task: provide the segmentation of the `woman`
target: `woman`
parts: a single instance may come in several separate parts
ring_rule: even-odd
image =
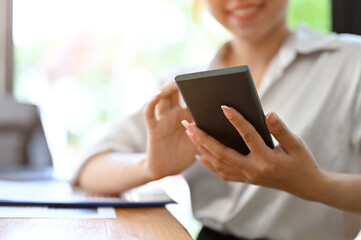
[[[105,193],[119,192],[151,181],[182,172],[190,186],[193,210],[196,217],[201,220],[204,226],[198,239],[352,239],[360,229],[361,195],[361,39],[354,36],[322,35],[303,27],[292,33],[286,23],[287,0],[208,0],[207,4],[213,16],[232,33],[233,39],[222,47],[211,63],[209,69],[249,64],[264,110],[276,110],[267,114],[265,120],[268,128],[279,144],[273,149],[269,149],[251,125],[237,112],[229,106],[222,106],[225,115],[242,136],[251,151],[250,155],[244,156],[222,145],[195,126],[188,111],[180,106],[178,91],[173,82],[164,88],[147,104],[144,112],[145,124],[140,113],[131,116],[95,149],[79,172],[78,183],[87,190]],[[137,161],[128,159],[123,153],[146,152],[146,157]]]

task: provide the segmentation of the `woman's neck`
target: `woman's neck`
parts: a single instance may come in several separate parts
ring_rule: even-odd
[[[272,59],[277,53],[284,42],[289,36],[291,32],[286,25],[281,26],[283,27],[279,27],[270,32],[265,36],[261,39],[257,41],[248,41],[244,39],[240,38],[236,38],[231,41],[230,46],[231,51],[227,55],[225,61],[227,66],[246,65],[250,67],[257,89],[261,83],[264,73],[269,64]]]

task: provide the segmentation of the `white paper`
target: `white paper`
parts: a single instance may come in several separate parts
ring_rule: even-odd
[[[85,208],[63,208],[41,207],[22,207],[4,206],[0,208],[0,218],[55,218],[59,219],[63,218],[72,219],[112,219],[116,218],[116,214],[115,209],[111,207]]]

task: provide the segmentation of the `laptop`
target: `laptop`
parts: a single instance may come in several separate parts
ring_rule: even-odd
[[[53,164],[51,156],[39,112],[39,108],[35,105],[31,104],[18,102],[11,96],[0,96],[0,179],[5,180],[16,180],[20,181],[37,180],[48,180],[53,178]]]

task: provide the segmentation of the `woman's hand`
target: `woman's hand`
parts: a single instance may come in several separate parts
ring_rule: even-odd
[[[146,167],[150,174],[151,180],[159,179],[169,175],[173,175],[179,173],[191,165],[194,161],[194,156],[198,151],[188,138],[181,123],[182,118],[192,122],[192,118],[187,108],[183,108],[180,104],[178,88],[174,82],[164,87],[161,91],[156,94],[146,107],[144,111],[148,135],[147,148]]]
[[[318,166],[311,152],[300,138],[291,133],[285,125],[274,112],[268,114],[266,118],[266,123],[269,131],[275,137],[280,144],[273,149],[269,148],[255,129],[243,116],[234,109],[222,106],[223,112],[242,137],[250,150],[249,154],[245,156],[232,149],[225,146],[198,128],[195,124],[191,124],[186,121],[181,121],[187,130],[190,139],[196,146],[202,156],[198,155],[197,158],[200,162],[224,180],[233,181],[237,181],[270,187],[286,191],[303,198],[309,199],[313,199],[318,192],[319,195],[319,186],[324,177],[324,173]]]

